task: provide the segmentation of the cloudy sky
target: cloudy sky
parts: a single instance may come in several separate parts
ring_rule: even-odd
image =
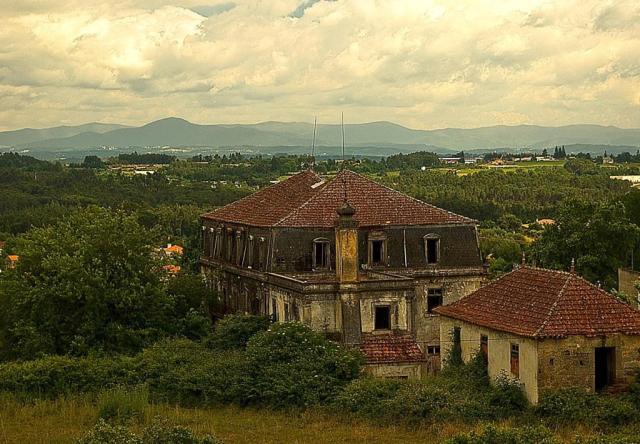
[[[590,123],[640,128],[640,2],[636,0],[468,0],[1,0],[0,9],[0,130],[85,123],[92,121],[138,124],[169,116],[179,116],[198,123],[246,123],[269,120],[310,122],[316,114],[321,122],[336,122],[343,111],[347,122],[389,120],[416,128],[468,127],[525,123],[547,125]]]

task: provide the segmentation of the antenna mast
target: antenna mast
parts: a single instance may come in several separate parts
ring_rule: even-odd
[[[312,168],[315,167],[315,149],[316,137],[317,121],[317,117],[318,116],[314,117],[314,125],[313,134],[312,147],[311,160],[311,164]]]
[[[341,122],[342,144],[342,161],[341,170],[344,171],[345,167],[345,144],[344,121],[344,114],[342,111],[341,116]],[[344,174],[342,174],[342,179],[344,198],[344,202],[347,203],[347,188],[346,179]]]
[[[344,169],[345,155],[345,141],[344,122],[344,114],[342,111],[341,116],[341,123],[342,143],[342,169]]]

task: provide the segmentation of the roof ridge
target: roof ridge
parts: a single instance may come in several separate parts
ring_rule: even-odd
[[[285,179],[269,185],[245,196],[213,210],[205,213],[200,216],[202,217],[206,217],[211,214],[228,206],[237,204],[252,197],[255,197],[257,194],[276,187],[294,178],[302,175],[307,173],[311,173],[319,179],[323,179],[316,172],[309,168],[305,170],[288,177]]]
[[[534,332],[533,337],[538,337],[539,335],[544,329],[550,320],[560,300],[563,296],[565,290],[573,275],[569,274],[569,275],[563,285],[554,302],[550,308],[544,320],[538,329]]]
[[[324,186],[316,193],[314,194],[308,199],[300,205],[299,205],[286,215],[276,222],[275,221],[274,226],[278,226],[293,215],[293,214],[306,206],[306,205],[326,191],[328,185],[334,181],[338,176],[337,174],[334,178],[326,182]],[[322,179],[322,177],[318,176],[319,177]]]
[[[410,199],[423,205],[429,206],[431,208],[439,210],[449,214],[463,219],[469,222],[476,222],[474,219],[461,215],[439,207],[411,196],[368,178],[365,176],[353,171],[349,170],[342,170],[347,171],[360,177],[364,179],[390,191],[394,193]]]

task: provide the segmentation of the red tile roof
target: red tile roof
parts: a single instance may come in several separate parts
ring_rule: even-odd
[[[361,344],[361,352],[365,355],[367,363],[391,363],[420,362],[425,360],[423,353],[411,335],[395,335],[389,334],[387,335],[373,335],[365,337]]]
[[[258,226],[333,228],[338,215],[336,211],[344,202],[346,188],[346,200],[356,209],[355,218],[361,226],[406,225],[420,225],[472,223],[473,220],[436,207],[381,185],[359,174],[344,169],[337,176],[325,183],[314,172],[306,171],[231,204],[207,214],[203,217],[227,222]]]
[[[220,221],[255,226],[273,226],[284,217],[308,200],[324,185],[321,178],[311,170],[307,170],[276,184],[267,187],[255,193],[223,207],[206,214],[202,217]]]
[[[538,338],[553,337],[564,337],[573,335],[594,336],[618,333],[640,335],[640,312],[572,273],[529,267],[520,267],[452,304],[435,308],[436,313],[482,326],[523,336]]]

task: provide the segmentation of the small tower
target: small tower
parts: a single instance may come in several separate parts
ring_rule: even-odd
[[[344,283],[356,282],[358,279],[358,224],[354,217],[355,209],[345,200],[343,204],[337,211],[339,217],[336,223],[336,270],[338,281]]]

